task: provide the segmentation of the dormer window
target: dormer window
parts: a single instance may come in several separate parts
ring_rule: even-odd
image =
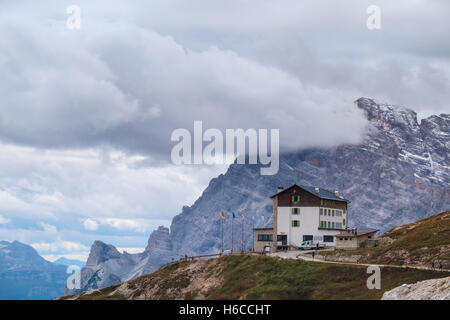
[[[300,201],[300,196],[298,195],[292,195],[291,197],[291,201],[294,203],[296,203]]]

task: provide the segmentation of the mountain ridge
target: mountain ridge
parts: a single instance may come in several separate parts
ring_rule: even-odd
[[[0,300],[5,299],[9,300],[14,299],[22,300],[26,299],[41,300],[48,300],[60,296],[63,292],[68,275],[66,273],[66,266],[56,265],[40,256],[34,248],[18,241],[9,242],[5,241],[0,241]]]
[[[450,169],[448,165],[450,161],[450,114],[433,115],[418,122],[416,111],[403,107],[377,103],[374,99],[360,98],[355,101],[356,106],[364,111],[370,124],[366,137],[358,145],[342,145],[331,148],[313,148],[281,155],[279,173],[273,176],[260,176],[260,165],[230,165],[226,173],[212,179],[199,198],[190,206],[184,206],[179,214],[173,218],[170,230],[161,227],[153,233],[160,241],[156,242],[149,240],[142,263],[150,267],[145,270],[154,270],[172,259],[178,259],[186,255],[196,255],[220,252],[221,246],[221,224],[220,213],[225,212],[228,217],[223,223],[225,232],[224,248],[231,248],[231,212],[244,213],[246,219],[238,224],[240,233],[240,223],[244,223],[244,244],[246,249],[252,248],[252,227],[271,227],[272,206],[271,195],[275,193],[278,186],[286,187],[295,184],[312,185],[331,190],[339,190],[340,194],[352,201],[349,205],[349,225],[361,228],[375,228],[385,231],[394,227],[418,220],[450,208]],[[240,237],[235,237],[235,248],[240,247]]]

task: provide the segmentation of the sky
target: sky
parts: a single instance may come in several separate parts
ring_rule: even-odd
[[[450,90],[450,43],[448,39],[450,3],[444,0],[428,1],[393,1],[201,0],[108,1],[66,0],[0,0],[0,212],[0,240],[18,240],[31,245],[50,261],[62,256],[74,259],[86,259],[91,244],[98,239],[130,252],[142,251],[151,232],[160,225],[169,227],[172,217],[197,199],[213,177],[225,172],[228,165],[175,165],[170,161],[171,133],[178,128],[192,129],[194,120],[202,120],[205,128],[257,128],[280,129],[280,151],[290,151],[310,147],[327,147],[361,141],[367,129],[367,121],[353,103],[359,97],[370,97],[380,102],[406,106],[416,111],[419,118],[449,112]],[[367,9],[371,4],[380,7],[380,30],[367,28]],[[69,29],[67,7],[74,4],[81,9],[81,29]]]

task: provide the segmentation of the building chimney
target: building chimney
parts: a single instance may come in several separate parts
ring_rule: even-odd
[[[335,196],[337,196],[338,198],[339,194],[339,191],[336,190],[335,192]]]
[[[282,192],[284,188],[280,186],[278,186],[277,189],[277,193],[281,192],[281,190]]]
[[[320,191],[318,187],[315,187],[315,192],[318,193],[320,192],[318,191]]]

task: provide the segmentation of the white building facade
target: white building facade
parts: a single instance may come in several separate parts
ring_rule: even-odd
[[[273,202],[273,228],[269,229],[255,229],[255,233],[254,246],[256,251],[260,251],[263,247],[270,246],[272,250],[291,249],[296,249],[303,241],[310,240],[314,242],[328,246],[335,246],[335,235],[346,229],[348,220],[347,204],[350,202],[336,192],[332,192],[328,190],[314,187],[294,185],[286,189],[279,188],[278,193],[272,196]],[[271,238],[271,242],[266,240]]]

